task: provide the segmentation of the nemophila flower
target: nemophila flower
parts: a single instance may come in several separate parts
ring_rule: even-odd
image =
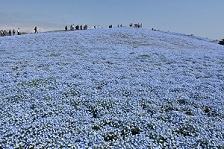
[[[224,47],[205,39],[181,34],[122,27],[124,28],[104,29],[69,32],[59,32],[32,34],[23,35],[18,38],[14,36],[0,39],[0,69],[1,73],[0,82],[0,145],[4,148],[84,148],[202,148],[220,148],[224,146],[223,129],[224,123],[223,118],[224,114],[223,99],[223,75]]]

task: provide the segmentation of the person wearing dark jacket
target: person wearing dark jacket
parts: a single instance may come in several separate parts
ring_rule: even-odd
[[[37,28],[36,26],[34,29],[35,33],[38,33]]]

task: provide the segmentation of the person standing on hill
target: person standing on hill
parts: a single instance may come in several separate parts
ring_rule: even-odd
[[[9,36],[11,36],[11,30],[9,30]]]
[[[20,29],[18,27],[17,34],[20,35]]]
[[[15,30],[13,28],[13,35],[15,35]]]
[[[37,28],[36,26],[34,29],[35,33],[38,33]]]

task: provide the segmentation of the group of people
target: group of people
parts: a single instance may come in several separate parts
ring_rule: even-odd
[[[7,31],[5,30],[0,30],[0,36],[8,36],[21,35],[20,28],[18,28],[17,31],[15,29]],[[34,33],[38,33],[37,27],[34,28]]]
[[[71,31],[76,29],[77,30],[85,30],[89,27],[85,24],[86,25],[76,25],[75,27],[73,23],[71,26],[70,24],[70,29]],[[65,31],[68,31],[68,27],[66,25],[65,27]]]
[[[142,28],[142,23],[138,23],[134,24],[130,23],[129,26],[132,27],[138,28]],[[123,25],[122,24],[118,24],[117,27],[123,27]],[[109,24],[109,28],[112,28],[114,26],[110,25]]]
[[[16,29],[10,30],[8,32],[5,30],[0,30],[0,36],[9,36],[16,35],[17,32],[17,35],[21,35],[20,29],[18,27],[17,31],[14,30]],[[73,23],[71,26],[70,24],[70,30],[85,30],[89,27],[88,26],[84,24],[85,25],[76,25],[75,27]],[[141,23],[133,24],[132,23],[128,26],[138,28],[142,28],[142,23],[140,24]],[[38,33],[37,25],[34,29],[34,33]],[[68,26],[65,26],[65,31],[66,31],[68,30]],[[118,27],[122,27],[122,24],[118,24]],[[94,26],[94,29],[96,29],[99,25],[98,26]],[[112,28],[112,25],[109,25],[109,28]]]
[[[142,23],[139,23],[133,24],[132,23],[128,26],[138,28],[142,28]]]
[[[124,25],[120,24],[120,26],[118,23],[117,27],[122,27]]]
[[[71,32],[73,30],[86,30],[87,29],[87,25],[76,25],[76,27],[73,23],[71,26],[70,24],[70,28]],[[132,23],[128,26],[138,28],[142,28],[142,23],[139,23],[133,24]],[[93,28],[95,29],[100,28],[100,25],[94,25]],[[68,31],[69,30],[67,25],[66,27],[65,25],[65,31]],[[123,25],[122,24],[118,24],[117,27],[123,27]],[[109,25],[109,28],[112,28],[113,26],[114,25]]]
[[[0,36],[9,36],[16,35],[17,32],[17,36],[18,35],[22,34],[20,33],[20,29],[18,28],[16,33],[15,29],[7,31],[5,30],[0,30]]]

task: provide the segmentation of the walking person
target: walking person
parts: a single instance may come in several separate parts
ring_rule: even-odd
[[[35,33],[38,33],[37,28],[36,26],[34,29]]]

